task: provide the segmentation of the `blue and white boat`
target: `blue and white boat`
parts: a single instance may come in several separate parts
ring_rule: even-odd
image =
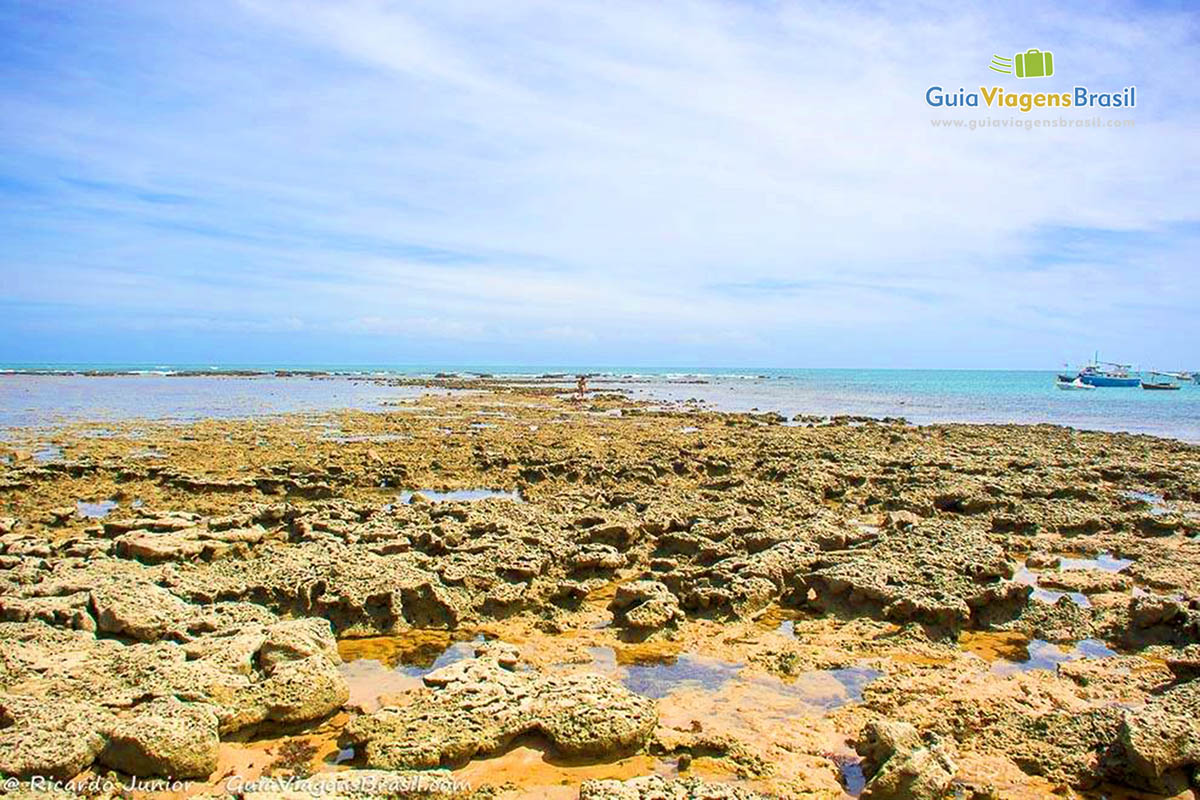
[[[1132,366],[1108,362],[1096,362],[1086,366],[1079,372],[1077,379],[1084,383],[1096,387],[1118,387],[1131,388],[1140,386],[1142,380],[1137,376],[1131,376],[1129,372]]]

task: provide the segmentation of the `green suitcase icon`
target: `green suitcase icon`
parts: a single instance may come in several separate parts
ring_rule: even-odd
[[[1039,50],[1035,48],[1023,53],[1018,53],[1015,57],[1015,74],[1019,78],[1049,77],[1054,73],[1052,52]]]

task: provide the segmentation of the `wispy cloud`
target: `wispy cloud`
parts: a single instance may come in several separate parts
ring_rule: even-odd
[[[260,320],[296,320],[305,336],[325,336],[348,361],[385,341],[396,361],[417,361],[433,349],[464,361],[589,360],[667,363],[859,363],[1032,365],[1096,347],[1136,360],[1186,361],[1200,328],[1193,314],[1162,320],[1163,297],[1200,297],[1193,261],[1200,204],[1196,13],[1131,5],[742,3],[735,0],[668,0],[664,3],[452,0],[434,4],[244,0],[226,3],[9,4],[0,17],[9,52],[0,62],[0,274],[10,312],[0,324],[14,359],[77,347],[77,358],[115,358],[127,338],[159,324],[163,357],[204,346],[204,327],[170,324],[169,318],[243,320],[249,338]],[[958,131],[932,128],[924,90],[991,83],[987,58],[1033,46],[1054,49],[1059,73],[1044,88],[1140,86],[1133,130]],[[104,335],[43,347],[47,303]]]

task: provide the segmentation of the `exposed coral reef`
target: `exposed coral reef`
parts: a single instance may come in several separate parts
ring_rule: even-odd
[[[68,778],[93,772],[215,780],[257,742],[311,737],[315,772],[433,769],[472,783],[477,796],[521,796],[541,769],[547,786],[583,798],[837,797],[849,789],[871,798],[1046,797],[1127,789],[1173,797],[1191,791],[1200,761],[1200,598],[1200,448],[1141,436],[1080,432],[1047,426],[908,426],[901,421],[803,420],[644,406],[613,396],[579,406],[543,390],[507,386],[496,393],[429,397],[380,411],[187,423],[134,422],[11,433],[0,452],[0,773]],[[460,659],[399,680],[389,669],[415,657],[401,647],[386,668],[395,691],[368,708],[348,703],[357,673],[338,653],[419,634],[436,639],[431,658],[471,639]],[[502,766],[526,751],[543,755],[509,775]],[[497,493],[446,499],[440,491],[496,489]],[[32,458],[49,441],[53,456]]]

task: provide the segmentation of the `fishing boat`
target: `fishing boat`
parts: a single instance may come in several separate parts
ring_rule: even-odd
[[[1087,384],[1096,387],[1122,387],[1129,388],[1138,386],[1141,382],[1140,377],[1129,375],[1130,365],[1094,360],[1092,364],[1085,366],[1078,374],[1078,379]]]
[[[1078,377],[1072,379],[1059,375],[1056,381],[1056,387],[1061,390],[1095,390],[1096,387],[1085,383]]]
[[[1154,380],[1154,376],[1160,376],[1169,378],[1172,377],[1172,373],[1161,373],[1152,371],[1150,374],[1152,379],[1151,381],[1141,380],[1140,385],[1143,390],[1180,390],[1180,385],[1169,380]]]

